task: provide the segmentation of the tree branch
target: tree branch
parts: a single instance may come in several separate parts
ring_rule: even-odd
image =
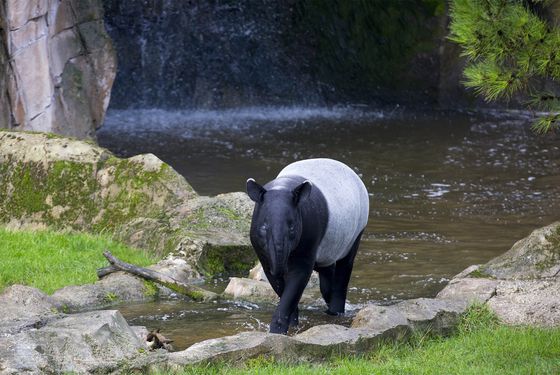
[[[97,271],[98,275],[106,275],[112,272],[119,271],[123,271],[160,284],[176,292],[186,295],[195,300],[200,301],[210,301],[218,298],[217,294],[198,287],[196,286],[183,283],[159,272],[145,268],[139,267],[122,261],[113,256],[107,249],[103,254],[112,266],[102,268]]]

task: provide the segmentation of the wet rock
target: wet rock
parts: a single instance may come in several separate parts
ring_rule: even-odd
[[[496,291],[496,295],[488,301],[488,305],[498,316],[504,323],[515,325],[548,326],[560,326],[560,278],[557,277],[544,280],[533,280],[499,281]]]
[[[43,327],[47,322],[60,316],[58,309],[60,305],[56,300],[35,288],[21,285],[13,285],[6,288],[0,295],[0,308],[2,313],[0,315],[0,336],[4,336],[10,334],[14,334],[26,329]]]
[[[244,300],[252,302],[268,302],[272,303],[280,301],[278,297],[270,285],[268,281],[263,281],[233,277],[228,284],[223,294],[227,297],[237,300]]]
[[[266,275],[260,262],[256,262],[258,263],[249,271],[249,279],[269,282]],[[307,288],[315,288],[319,287],[319,276],[317,272],[313,271],[306,287]]]
[[[72,315],[50,322],[42,328],[35,330],[29,330],[5,337],[0,342],[0,368],[5,374],[34,373],[64,373],[111,372],[123,367],[127,360],[131,360],[139,355],[145,349],[145,345],[136,335],[118,311],[105,310],[89,312]]]
[[[279,299],[268,281],[262,281],[245,278],[232,277],[223,294],[227,298],[231,298],[235,300],[240,300],[258,303],[260,302],[273,303],[277,303]],[[318,290],[310,290],[306,289],[301,298],[300,302],[304,304],[317,304],[318,300]]]
[[[172,253],[174,257],[185,260],[192,270],[182,269],[191,276],[236,275],[245,274],[256,259],[248,239],[252,203],[245,193],[223,194],[213,198],[199,196],[182,176],[152,154],[140,155],[127,159],[116,158],[107,150],[84,141],[37,133],[24,133],[0,130],[0,202],[0,223],[14,229],[39,229],[44,228],[109,233],[116,239],[133,246],[163,255]]]
[[[486,275],[501,279],[528,279],[552,277],[560,275],[560,222],[556,222],[545,227],[534,230],[529,236],[515,243],[510,250],[488,262],[488,263],[481,267],[481,272]]]
[[[3,2],[0,6],[2,29],[2,55],[0,60],[10,61],[0,72],[0,80],[3,80],[0,108],[5,115],[0,118],[0,127],[24,130],[46,131],[83,138],[95,138],[95,130],[102,125],[116,71],[116,58],[111,41],[104,28],[102,2],[98,0],[89,0],[86,7],[78,0],[61,1],[41,0],[32,2],[18,1]]]

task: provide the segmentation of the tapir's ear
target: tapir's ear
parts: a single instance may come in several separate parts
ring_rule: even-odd
[[[263,194],[267,191],[262,186],[257,183],[254,179],[251,178],[247,180],[246,187],[247,192],[251,200],[255,202],[260,202],[262,198]]]
[[[312,189],[312,184],[310,181],[306,180],[298,186],[293,190],[293,196],[295,204],[297,204],[301,201],[307,199]]]

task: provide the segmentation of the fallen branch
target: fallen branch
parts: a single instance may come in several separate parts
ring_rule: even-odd
[[[186,295],[195,300],[200,301],[210,301],[218,298],[217,294],[206,290],[196,286],[183,283],[159,272],[145,268],[139,267],[122,261],[113,256],[107,249],[103,254],[111,265],[98,270],[98,275],[101,274],[105,275],[118,270],[123,271],[160,284],[178,293]]]

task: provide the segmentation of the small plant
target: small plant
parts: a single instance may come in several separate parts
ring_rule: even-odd
[[[483,329],[489,329],[496,328],[499,324],[499,319],[494,312],[492,312],[486,304],[476,303],[469,307],[462,317],[458,327],[458,331],[463,334],[471,333]]]
[[[109,292],[105,295],[104,300],[109,303],[113,303],[117,301],[118,301],[119,298],[115,293]]]

